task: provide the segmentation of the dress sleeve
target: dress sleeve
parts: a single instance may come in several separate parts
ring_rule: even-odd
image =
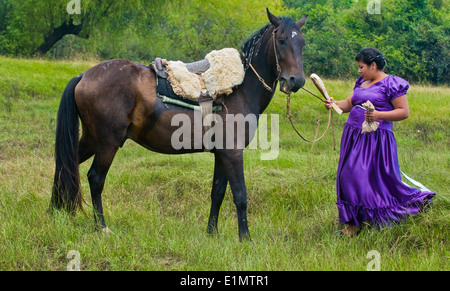
[[[400,96],[406,95],[407,91],[409,88],[409,84],[407,81],[400,77],[396,76],[392,76],[389,81],[388,88],[389,88],[387,93],[389,101],[391,101]]]
[[[364,81],[363,77],[361,76],[356,80],[353,90],[358,87],[361,86],[361,85]]]

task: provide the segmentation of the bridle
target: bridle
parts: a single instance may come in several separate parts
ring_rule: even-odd
[[[290,101],[291,93],[282,92],[286,94],[287,102],[286,106],[287,116],[294,130],[301,139],[307,142],[313,143],[319,141],[324,137],[328,130],[331,123],[332,127],[332,132],[334,147],[335,149],[334,125],[332,121],[332,111],[333,110],[329,109],[329,114],[327,126],[325,130],[322,135],[318,138],[316,138],[318,130],[320,125],[318,119],[316,124],[318,124],[315,136],[313,140],[309,140],[304,137],[296,128],[292,119],[292,115],[290,113]],[[251,63],[247,58],[247,63],[262,84],[265,88],[267,90],[272,93],[274,92],[276,86],[276,82],[280,80],[281,72],[281,66],[279,65],[279,61],[276,42],[276,32],[278,31],[278,27],[273,30],[272,35],[272,39],[275,57],[276,60],[277,76],[271,88],[265,81],[257,72]],[[311,92],[303,87],[300,89],[302,89],[315,97],[324,103],[327,101],[327,100],[316,95]],[[259,41],[259,46],[256,53],[256,55],[259,51],[263,37],[266,32],[264,33]]]
[[[277,77],[273,83],[272,87],[269,86],[262,77],[258,74],[256,70],[251,63],[252,62],[248,62],[248,58],[247,61],[249,66],[253,71],[266,90],[273,93],[276,85],[276,82],[280,80],[281,72],[281,68],[279,64],[278,54],[277,51],[275,39],[276,33],[278,29],[279,28],[275,28],[272,33],[272,39],[276,61],[277,73]],[[258,49],[256,53],[257,54],[261,45],[261,43],[260,42],[259,45]],[[264,34],[259,41],[261,42],[263,38]]]

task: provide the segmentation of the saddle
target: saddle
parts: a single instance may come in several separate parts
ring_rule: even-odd
[[[210,64],[207,58],[203,59],[203,60],[185,64],[188,71],[199,75],[210,69]],[[168,75],[166,72],[168,63],[167,59],[156,58],[153,64],[156,74],[162,78],[168,79]]]
[[[158,77],[169,81],[175,93],[180,97],[194,101],[196,101],[208,98],[216,99],[218,95],[225,94],[229,95],[233,92],[233,88],[239,85],[243,82],[245,72],[239,52],[235,49],[231,48],[227,48],[217,51],[215,50],[206,55],[205,59],[191,63],[184,63],[180,61],[169,61],[160,58],[156,58],[152,65]]]
[[[191,63],[184,63],[180,61],[169,61],[157,57],[151,65],[157,76],[157,92],[159,97],[166,103],[172,103],[194,109],[199,108],[202,114],[203,119],[214,111],[218,111],[222,106],[214,104],[218,96],[224,94],[228,95],[232,93],[234,88],[242,83],[244,78],[245,72],[240,53],[235,48],[226,48],[218,51],[215,50],[206,55],[205,59]]]

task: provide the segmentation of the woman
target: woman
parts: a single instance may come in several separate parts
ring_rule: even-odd
[[[356,81],[352,94],[346,100],[336,101],[332,98],[325,106],[329,109],[333,101],[345,112],[350,112],[342,134],[340,157],[337,173],[337,201],[340,223],[348,225],[339,233],[351,237],[358,233],[364,221],[372,221],[376,226],[388,225],[393,221],[398,221],[420,211],[424,204],[429,203],[435,194],[424,187],[420,190],[410,187],[402,182],[397,153],[396,141],[392,131],[392,122],[406,119],[410,115],[406,95],[409,85],[407,81],[397,76],[388,75],[383,71],[386,61],[381,52],[374,48],[366,48],[357,54],[355,59],[358,65],[360,76]],[[362,125],[364,121],[370,122],[377,121],[379,125],[376,131],[368,133],[361,133]],[[376,107],[374,111],[366,111],[361,105],[368,100]]]

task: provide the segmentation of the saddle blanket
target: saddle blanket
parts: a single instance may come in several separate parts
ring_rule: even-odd
[[[174,92],[172,87],[170,83],[167,79],[157,76],[157,95],[164,103],[168,103],[185,107],[194,110],[201,111],[200,105],[197,101],[189,100],[191,99],[186,99],[178,95]],[[222,105],[217,105],[214,100],[212,106],[212,111],[216,112],[222,110]]]
[[[218,95],[225,94],[229,95],[233,92],[233,88],[243,83],[245,73],[240,54],[235,48],[225,48],[224,49],[210,52],[205,58],[209,61],[210,67],[205,71],[198,74],[191,72],[187,69],[186,64],[180,61],[167,61],[166,72],[170,83],[175,94],[182,97],[190,100],[197,101],[200,96],[206,94],[210,96],[215,100]]]

